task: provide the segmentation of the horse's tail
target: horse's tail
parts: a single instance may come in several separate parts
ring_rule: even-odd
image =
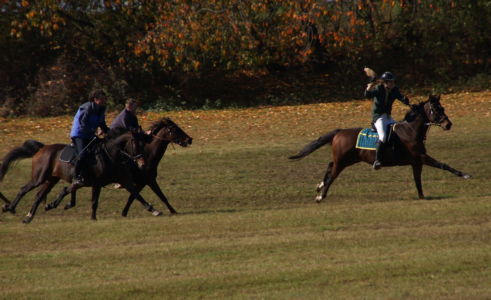
[[[10,166],[14,162],[18,160],[33,157],[44,145],[43,143],[33,140],[28,140],[23,143],[23,145],[15,148],[8,152],[4,157],[1,163],[0,168],[0,181],[2,181]]]
[[[297,154],[289,157],[289,159],[297,160],[302,158],[308,155],[323,146],[327,144],[331,144],[334,137],[341,129],[336,129],[324,135],[323,135],[316,140],[313,141],[308,144]]]

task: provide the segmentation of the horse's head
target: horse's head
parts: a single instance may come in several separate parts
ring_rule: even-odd
[[[183,147],[187,147],[187,146],[192,144],[192,138],[188,135],[176,124],[172,120],[168,118],[164,118],[159,121],[155,123],[151,126],[151,135],[158,139],[166,141],[171,143],[175,143]]]
[[[139,128],[134,130],[116,129],[111,130],[106,137],[108,141],[108,145],[111,149],[117,151],[127,158],[133,160],[137,164],[139,168],[143,168],[145,164],[144,155],[144,148],[147,143],[151,141],[151,137],[145,134],[141,128]]]
[[[446,114],[444,109],[440,102],[440,95],[430,95],[428,99],[424,105],[424,111],[428,120],[430,124],[437,125],[441,127],[445,130],[450,130],[452,123]]]

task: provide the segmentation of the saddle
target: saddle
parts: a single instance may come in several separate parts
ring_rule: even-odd
[[[69,144],[65,146],[61,152],[59,159],[60,161],[74,165],[77,162],[78,158],[78,154],[74,145],[75,144]],[[97,153],[95,144],[96,145],[98,143],[94,143],[94,144],[88,147],[85,151],[87,151],[86,159],[86,163],[90,164],[94,164],[96,161],[95,157]]]
[[[75,164],[76,160],[77,162],[78,156],[76,150],[73,144],[69,144],[64,147],[60,155],[59,160],[66,163]]]
[[[358,135],[356,146],[356,148],[360,149],[371,150],[376,150],[379,135],[373,126],[372,128],[363,128]],[[386,144],[390,145],[394,145],[396,134],[394,134],[394,127],[395,123],[390,125],[387,132],[388,136]]]

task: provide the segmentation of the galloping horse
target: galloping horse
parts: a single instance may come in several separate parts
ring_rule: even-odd
[[[402,122],[398,122],[394,128],[395,135],[394,150],[385,148],[383,166],[412,165],[413,175],[419,198],[424,199],[421,181],[422,166],[425,165],[446,170],[460,177],[467,179],[472,176],[456,170],[445,164],[434,159],[427,154],[424,143],[428,129],[432,125],[440,126],[444,130],[450,130],[452,124],[445,112],[440,102],[440,96],[430,95],[428,100],[412,106]],[[301,159],[328,143],[332,145],[333,161],[328,164],[328,168],[323,180],[317,187],[318,196],[315,201],[320,202],[325,198],[332,183],[346,167],[362,161],[373,164],[375,157],[375,150],[356,149],[357,138],[362,128],[354,128],[350,129],[336,129],[322,136],[308,144],[296,155],[289,157],[291,159]]]
[[[133,169],[136,189],[139,193],[147,184],[167,207],[172,214],[178,213],[170,204],[157,182],[157,167],[164,155],[169,143],[175,143],[185,148],[192,143],[192,138],[185,133],[182,129],[169,118],[164,118],[154,123],[149,129],[153,138],[152,142],[145,145],[144,153],[145,167],[138,169]],[[60,194],[58,198],[47,206],[47,209],[56,208],[62,200],[70,191],[65,188]],[[134,195],[130,195],[126,205],[122,213],[123,216],[127,216],[128,211],[135,198]],[[71,202],[64,207],[66,209],[76,206],[76,197],[72,192]]]
[[[143,149],[145,144],[149,140],[140,132],[133,132],[111,131],[104,141],[95,145],[95,164],[88,166],[88,173],[92,176],[87,176],[86,186],[92,186],[92,219],[96,220],[96,213],[101,188],[109,183],[116,182],[120,183],[146,207],[152,213],[161,214],[143,199],[134,186],[132,174],[129,170],[136,163],[142,168],[144,164]],[[71,182],[73,175],[73,165],[59,160],[62,151],[66,145],[60,144],[45,145],[35,141],[26,141],[23,145],[12,150],[5,156],[0,171],[0,180],[4,177],[11,163],[19,159],[32,157],[32,172],[31,179],[20,191],[13,202],[4,206],[3,211],[9,211],[13,213],[21,198],[27,193],[38,186],[42,185],[36,197],[33,205],[23,222],[27,223],[31,222],[40,203],[60,179]],[[78,187],[72,185],[70,189],[75,191]]]

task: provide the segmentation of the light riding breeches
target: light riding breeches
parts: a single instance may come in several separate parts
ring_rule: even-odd
[[[382,116],[375,121],[374,125],[376,129],[379,136],[379,141],[383,142],[384,144],[387,140],[387,134],[390,123],[391,124],[397,123],[391,117],[386,114],[383,114]]]

